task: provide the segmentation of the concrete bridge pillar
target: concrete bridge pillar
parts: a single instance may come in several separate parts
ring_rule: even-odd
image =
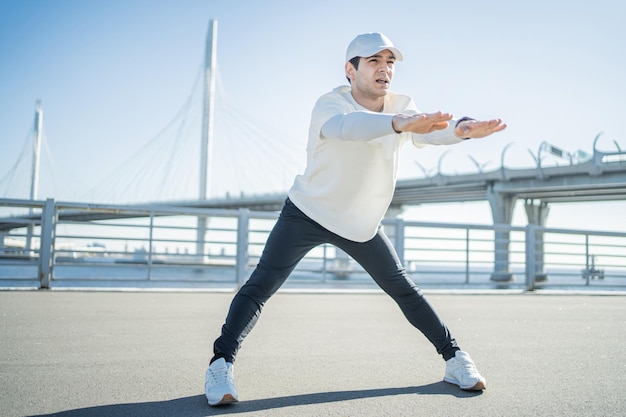
[[[496,227],[495,234],[495,241],[494,270],[491,276],[491,280],[499,283],[510,282],[514,281],[514,276],[509,270],[509,262],[510,230],[506,228],[498,228],[497,225],[501,225],[510,226],[511,224],[514,207],[516,200],[516,196],[502,193],[493,190],[493,186],[489,186],[487,193],[487,198],[491,206],[493,220]]]
[[[528,223],[542,227],[545,226],[546,220],[549,212],[549,208],[547,203],[541,201],[536,205],[533,200],[527,200],[524,205],[527,216]],[[536,231],[535,234],[535,282],[545,282],[547,279],[547,275],[543,272],[544,264],[544,244],[543,237],[544,233],[541,231]]]

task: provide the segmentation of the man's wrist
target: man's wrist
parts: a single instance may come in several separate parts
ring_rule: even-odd
[[[396,128],[395,121],[397,116],[394,116],[391,121],[391,125],[393,130],[396,134],[399,134],[403,132],[401,131]]]
[[[465,116],[463,117],[462,117],[457,121],[455,125],[455,129],[458,128],[461,123],[469,121],[474,121],[476,120],[470,117]],[[466,140],[472,139],[469,137],[461,137],[461,139]]]
[[[470,117],[464,116],[465,117],[461,117],[457,122],[456,121],[455,128],[459,126],[459,124],[468,121],[474,121],[476,120]]]

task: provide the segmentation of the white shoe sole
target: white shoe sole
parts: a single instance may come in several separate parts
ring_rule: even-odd
[[[447,378],[443,381],[457,386],[461,389],[467,391],[479,391],[486,390],[486,385],[483,381],[479,381],[474,385],[470,387],[462,387],[458,381]]]

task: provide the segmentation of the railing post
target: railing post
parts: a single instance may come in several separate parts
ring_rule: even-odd
[[[47,199],[43,208],[41,229],[40,236],[40,248],[39,257],[38,276],[40,284],[40,288],[49,289],[52,276],[52,265],[56,219],[56,213],[54,199]]]
[[[322,281],[324,284],[327,280],[328,260],[328,256],[327,252],[328,246],[329,245],[325,244],[323,246],[323,256],[322,277]]]
[[[468,227],[464,230],[466,230],[465,243],[465,283],[469,285],[470,277],[470,228]]]
[[[586,281],[584,285],[589,286],[590,284],[591,268],[589,262],[590,257],[589,244],[589,234],[585,232],[585,277]]]
[[[535,240],[536,234],[536,226],[532,224],[527,224],[525,233],[526,249],[526,289],[529,291],[534,291],[535,287],[536,273],[536,244]]]
[[[239,288],[245,283],[247,275],[247,267],[249,258],[248,251],[249,229],[250,210],[245,208],[239,208],[238,213],[237,239],[236,246],[236,280],[238,288]]]
[[[154,246],[153,248],[154,225],[154,209],[150,210],[149,225],[149,234],[148,247],[147,269],[147,280],[150,281],[152,277],[153,254]]]

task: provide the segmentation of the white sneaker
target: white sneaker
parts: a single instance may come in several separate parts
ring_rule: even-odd
[[[464,390],[482,390],[486,389],[486,380],[478,372],[474,363],[467,352],[457,351],[454,358],[447,360],[444,381],[458,386]]]
[[[214,406],[232,403],[238,401],[238,393],[234,384],[233,373],[233,364],[224,360],[223,358],[219,358],[209,365],[205,375],[205,394],[210,406]]]

